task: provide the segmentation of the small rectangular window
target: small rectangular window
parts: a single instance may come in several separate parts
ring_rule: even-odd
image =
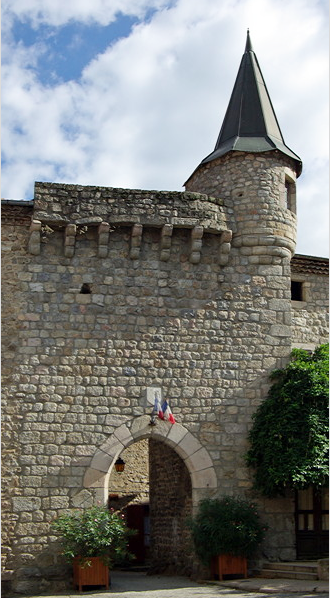
[[[291,284],[291,300],[296,301],[303,301],[303,283],[298,281],[293,281],[292,279]]]
[[[295,214],[296,214],[296,188],[295,183],[286,176],[285,179],[285,189],[286,203],[286,207]]]

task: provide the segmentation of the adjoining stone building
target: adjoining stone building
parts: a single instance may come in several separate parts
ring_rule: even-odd
[[[97,502],[130,506],[137,525],[144,524],[144,545],[151,565],[189,573],[193,569],[185,520],[202,497],[236,494],[257,499],[263,518],[270,528],[259,558],[293,560],[297,557],[295,535],[305,531],[295,517],[298,508],[292,493],[278,500],[265,500],[252,491],[252,477],[244,462],[252,414],[268,393],[270,372],[288,362],[292,347],[311,349],[328,340],[328,259],[295,254],[296,234],[296,178],[301,174],[301,159],[285,145],[249,36],[238,75],[215,149],[189,177],[184,192],[149,191],[37,182],[32,202],[2,201],[2,333],[3,577],[6,586],[20,593],[64,589],[63,568],[49,523],[64,510],[84,507]],[[158,420],[155,426],[149,425],[155,392],[168,400],[177,423]],[[114,471],[115,461],[123,455],[126,462],[124,477]],[[310,530],[317,546],[326,529]],[[300,496],[307,512],[311,494]]]

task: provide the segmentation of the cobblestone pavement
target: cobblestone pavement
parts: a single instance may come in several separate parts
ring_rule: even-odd
[[[271,594],[277,598],[319,598],[328,598],[328,593],[320,591],[316,593],[309,588],[305,591],[298,591],[301,587],[301,581],[296,587],[291,583],[291,591],[281,591],[271,587],[271,583],[268,591],[247,591],[243,589],[236,589],[217,584],[196,583],[185,577],[151,576],[142,573],[114,571],[111,576],[112,580],[110,590],[96,590],[79,592],[73,591],[63,594],[43,594],[29,598],[40,598],[45,595],[49,598],[77,598],[77,596],[86,596],[90,598],[208,598],[270,598]]]

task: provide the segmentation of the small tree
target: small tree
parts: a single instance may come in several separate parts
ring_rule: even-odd
[[[250,557],[255,553],[263,539],[267,528],[260,520],[255,504],[238,497],[224,497],[220,499],[205,499],[200,502],[196,516],[187,521],[191,531],[196,553],[203,564],[209,565],[213,557],[222,554],[228,554],[236,556]]]
[[[329,470],[328,465],[328,441],[329,349],[328,345],[321,345],[311,354],[304,350],[296,349],[292,350],[292,359],[287,366],[272,373],[271,378],[274,382],[269,391],[267,399],[260,405],[253,417],[253,425],[249,435],[250,447],[246,456],[247,464],[254,469],[254,487],[267,497],[273,497],[284,493],[286,489],[303,489],[309,486],[322,487],[328,483]]]
[[[76,557],[80,557],[81,563],[86,564],[90,563],[89,557],[100,557],[103,562],[108,565],[119,563],[124,560],[134,557],[128,550],[128,537],[137,533],[128,528],[123,515],[118,512],[110,510],[103,506],[93,506],[83,510],[76,510],[69,512],[65,512],[52,522],[52,527],[59,536],[62,548],[62,554],[68,561],[72,561]]]

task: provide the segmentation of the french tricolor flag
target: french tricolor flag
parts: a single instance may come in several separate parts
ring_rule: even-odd
[[[175,419],[169,406],[168,402],[165,400],[161,406],[163,415],[162,419],[166,420],[173,424],[175,423]]]
[[[160,419],[169,421],[169,422],[173,424],[175,423],[175,419],[170,408],[168,403],[166,400],[161,404],[158,394],[159,393],[155,393],[155,402],[154,406],[153,413],[157,414]]]
[[[157,391],[155,394],[155,401],[154,408],[153,412],[158,415],[158,416],[160,419],[164,419],[164,415],[162,409],[161,403]]]

